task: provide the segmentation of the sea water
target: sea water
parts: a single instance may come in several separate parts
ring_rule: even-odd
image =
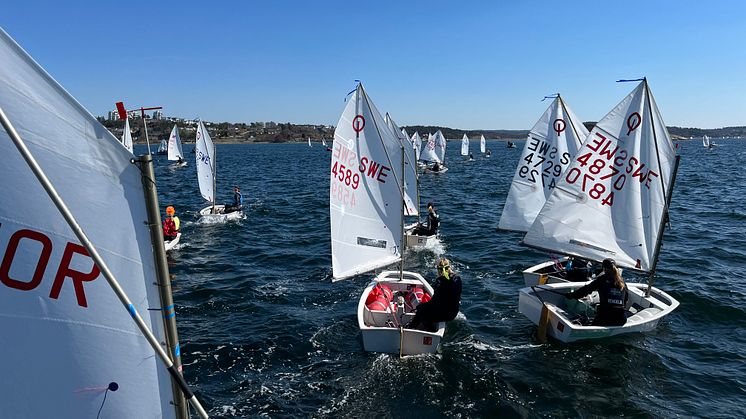
[[[198,210],[207,205],[199,193],[191,145],[184,146],[190,166],[175,169],[160,155],[155,161],[161,208],[173,204],[182,222],[182,243],[168,255],[186,378],[213,417],[362,417],[631,416],[746,416],[746,311],[746,211],[743,191],[746,184],[746,141],[722,140],[715,149],[705,150],[697,140],[680,142],[681,163],[671,209],[671,228],[665,235],[654,284],[679,300],[682,304],[652,332],[576,344],[537,343],[535,326],[517,311],[518,289],[523,285],[521,270],[547,259],[547,255],[519,245],[522,235],[495,231],[523,143],[507,150],[504,142],[490,141],[491,159],[474,151],[476,162],[467,162],[458,153],[457,142],[448,142],[447,173],[421,175],[422,204],[434,202],[442,219],[439,244],[407,255],[406,268],[421,273],[432,282],[437,257],[447,256],[464,281],[461,312],[448,326],[438,354],[405,358],[364,352],[355,314],[358,299],[372,273],[332,284],[328,198],[331,154],[324,147],[301,144],[253,145],[217,145],[217,203],[230,202],[232,185],[240,185],[244,194],[246,219],[235,223],[206,225],[198,223]]]

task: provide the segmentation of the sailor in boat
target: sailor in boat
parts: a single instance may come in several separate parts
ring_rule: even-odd
[[[175,214],[175,210],[173,206],[168,206],[166,209],[167,218],[163,222],[163,233],[165,241],[170,241],[176,238],[179,232],[180,224],[180,220]]]
[[[460,310],[460,301],[462,290],[462,282],[460,276],[451,270],[449,261],[446,259],[441,259],[438,263],[437,267],[438,277],[434,285],[434,293],[432,297],[429,301],[421,303],[417,306],[415,315],[411,322],[405,327],[409,329],[415,329],[420,328],[426,331],[435,332],[437,329],[437,323],[454,320]]]
[[[226,204],[225,207],[224,213],[229,213],[242,210],[243,208],[243,198],[240,189],[237,185],[233,187],[233,200],[232,204]]]
[[[491,156],[491,152],[488,148],[488,150],[486,150],[486,155],[487,157]]]
[[[437,162],[435,162],[431,168],[430,170],[434,172],[437,172],[441,170],[441,167],[439,163]]]
[[[576,299],[584,297],[594,291],[597,291],[599,295],[599,304],[597,308],[597,313],[592,323],[595,326],[623,326],[626,322],[626,312],[625,308],[628,296],[626,285],[617,268],[614,259],[606,259],[602,262],[603,274],[590,283],[576,290],[565,295],[569,299]]]
[[[436,212],[433,203],[429,202],[427,205],[428,212],[427,225],[419,224],[412,232],[413,235],[424,236],[431,236],[436,235],[439,225],[439,216]]]
[[[592,262],[578,257],[572,257],[564,267],[565,275],[565,279],[570,282],[586,282],[591,279],[596,270],[593,265]]]
[[[469,160],[472,160],[473,162],[474,158],[473,153],[470,153],[469,156]]]

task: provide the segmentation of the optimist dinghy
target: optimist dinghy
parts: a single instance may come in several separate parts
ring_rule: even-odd
[[[445,323],[438,323],[435,333],[403,327],[412,319],[416,305],[433,294],[433,289],[421,275],[403,270],[404,222],[405,203],[404,170],[406,157],[403,144],[386,123],[367,95],[361,83],[349,99],[336,128],[331,159],[330,192],[331,240],[333,281],[345,279],[399,262],[399,270],[382,272],[364,289],[358,303],[357,316],[365,350],[405,355],[435,352],[444,334]],[[360,173],[352,168],[364,166],[377,168]]]
[[[186,159],[185,161],[177,125],[174,125],[169,138],[167,148],[167,156],[168,160],[177,162],[176,165],[180,167],[183,167],[187,165]]]
[[[244,215],[242,210],[233,211],[225,213],[225,205],[215,204],[216,166],[216,150],[209,134],[201,120],[198,125],[196,136],[195,154],[196,160],[198,182],[201,194],[203,198],[213,204],[200,210],[200,222],[207,223],[222,223],[242,219]]]
[[[166,251],[169,251],[173,249],[180,241],[181,235],[183,234],[177,232],[177,236],[172,240],[168,241],[169,240],[164,240],[164,246]]]
[[[675,299],[652,285],[678,166],[679,159],[646,80],[642,79],[638,86],[629,94],[594,127],[534,221],[524,239],[523,244],[538,249],[599,262],[607,258],[614,258],[617,266],[648,275],[648,284],[644,286],[629,284],[632,304],[628,309],[630,319],[640,311],[656,315],[648,316],[637,325],[638,316],[632,323],[633,327],[622,327],[607,333],[612,334],[649,330],[655,327],[660,319],[680,305]],[[539,304],[551,316],[551,306],[538,301],[544,297],[530,287],[520,290],[519,311],[536,323],[535,309]],[[579,286],[548,283],[542,289],[557,291]],[[553,326],[561,329],[570,325],[562,319]],[[603,337],[607,332],[599,332],[582,338]],[[549,276],[550,282],[564,282],[564,278]],[[645,310],[650,308],[661,310],[655,313]],[[645,290],[641,297],[636,290]],[[563,339],[571,339],[561,334]]]

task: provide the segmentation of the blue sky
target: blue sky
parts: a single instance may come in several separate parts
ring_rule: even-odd
[[[94,115],[104,115],[120,99],[130,106],[163,105],[165,115],[233,122],[265,121],[336,124],[355,79],[361,79],[379,110],[389,112],[400,125],[423,124],[468,129],[529,129],[545,109],[544,95],[560,92],[577,115],[586,122],[601,119],[634,85],[613,83],[616,79],[646,76],[667,125],[713,128],[746,124],[746,2],[736,1],[443,1],[254,1],[46,2],[29,0],[4,2],[0,25]]]

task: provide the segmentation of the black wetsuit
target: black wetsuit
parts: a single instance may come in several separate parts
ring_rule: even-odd
[[[597,313],[592,323],[594,326],[620,326],[626,324],[626,316],[625,305],[628,297],[627,292],[627,288],[619,289],[615,287],[613,275],[604,273],[592,282],[566,295],[569,298],[575,299],[584,297],[594,291],[598,291],[600,302],[597,309]]]
[[[234,192],[234,201],[232,205],[225,205],[225,208],[224,213],[228,213],[237,211],[242,209],[243,207],[243,203],[242,194],[239,192]]]
[[[431,236],[436,234],[439,226],[439,217],[435,211],[428,213],[427,226],[418,225],[411,233],[415,235],[420,235]]]
[[[459,311],[462,288],[462,284],[460,276],[451,273],[451,279],[447,279],[443,276],[438,277],[435,284],[435,290],[431,300],[417,306],[415,317],[406,327],[414,329],[421,325],[425,330],[433,332],[437,330],[436,323],[440,322],[454,320]]]

